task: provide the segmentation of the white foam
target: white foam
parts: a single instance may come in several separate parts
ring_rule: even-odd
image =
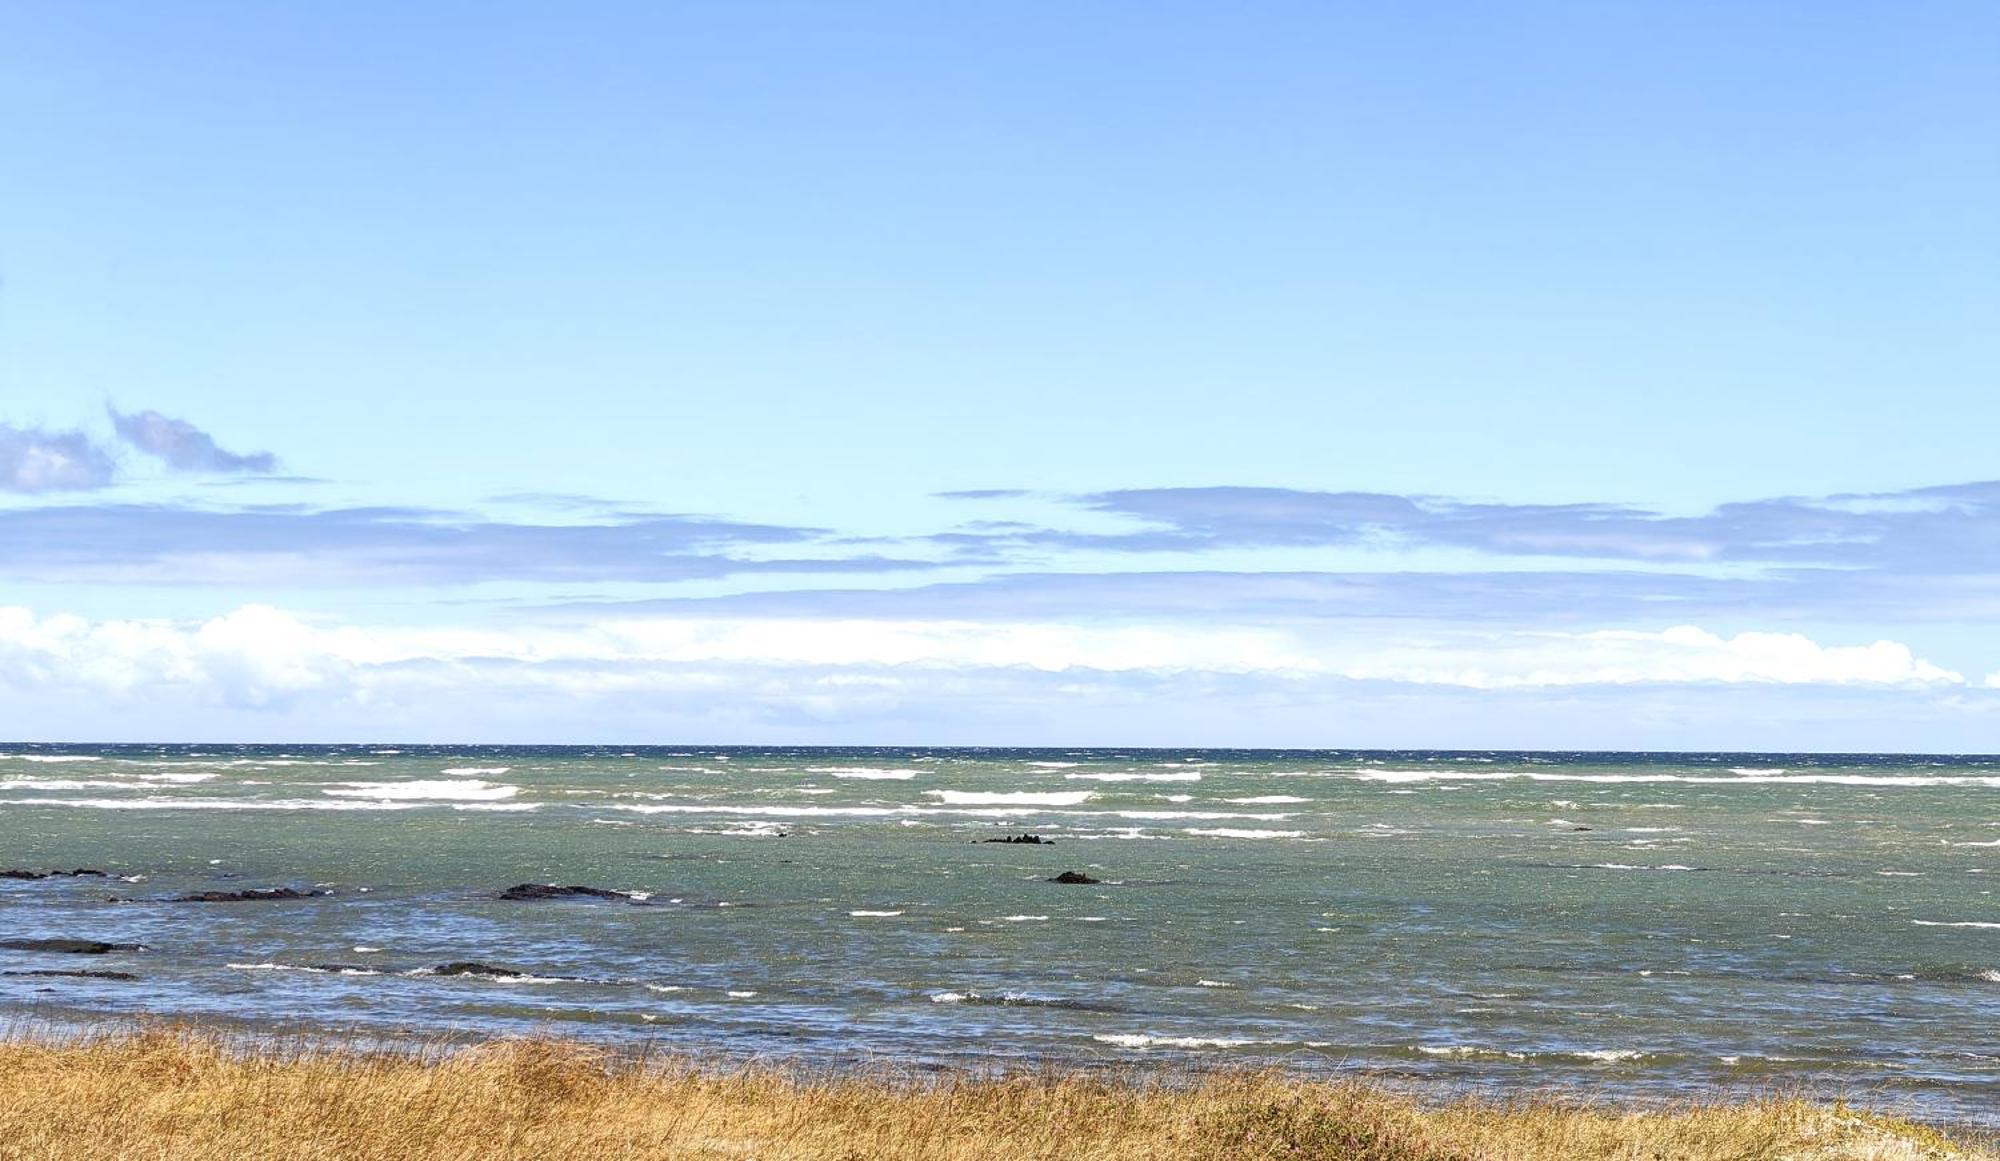
[[[1234,988],[1236,985],[1227,982],[1205,979],[1197,979],[1197,986],[1205,988]]]
[[[782,828],[781,824],[769,821],[746,821],[712,828],[688,828],[686,833],[739,837],[784,837],[786,832]]]
[[[1288,813],[1262,813],[1199,811],[1156,811],[1129,810],[1108,812],[1113,817],[1144,820],[1176,820],[1199,821],[1232,820],[1276,822],[1288,821],[1294,816]]]
[[[1601,1049],[1597,1050],[1578,1050],[1565,1053],[1565,1055],[1602,1063],[1612,1063],[1640,1059],[1646,1054],[1637,1050],[1623,1049]]]
[[[1572,782],[1606,784],[1674,784],[1707,785],[1776,784],[1923,788],[1953,786],[1978,786],[2000,788],[2000,776],[1874,775],[1834,774],[1749,774],[1729,775],[1551,773],[1535,771],[1459,771],[1368,769],[1345,772],[1345,776],[1362,781],[1393,783],[1489,781],[1516,779],[1540,782]]]
[[[402,802],[370,801],[277,800],[150,797],[117,799],[18,799],[0,800],[0,805],[53,806],[93,809],[140,810],[234,810],[257,811],[385,811],[414,809],[421,804]]]
[[[335,797],[398,800],[493,801],[511,798],[521,790],[518,786],[490,783],[474,779],[461,781],[418,780],[403,782],[341,782],[323,790],[324,794]]]
[[[904,910],[849,910],[848,915],[852,917],[898,917],[904,914]]]
[[[1030,915],[1023,914],[1000,917],[1002,922],[1045,922],[1050,918],[1046,915]]]
[[[1075,806],[1090,801],[1095,795],[1088,791],[1045,793],[1027,792],[976,792],[945,790],[929,790],[927,794],[936,797],[945,805]]]
[[[454,767],[442,769],[441,773],[456,776],[480,776],[505,774],[510,771],[512,767],[499,766],[497,767]]]
[[[1601,863],[1590,865],[1598,869],[1627,870],[1687,871],[1695,870],[1689,866],[1676,864],[1658,865],[1636,865],[1616,863]]]
[[[383,974],[379,970],[363,968],[329,968],[261,962],[263,963],[228,963],[224,966],[230,970],[247,971],[291,971],[314,974],[324,974],[348,976],[373,976]]]
[[[1500,1058],[1521,1060],[1526,1058],[1524,1053],[1462,1045],[1440,1046],[1418,1045],[1415,1050],[1426,1055],[1451,1058]]]
[[[729,998],[743,999],[752,998],[760,994],[756,991],[752,990],[733,990],[725,992]]]
[[[1142,1049],[1157,1047],[1170,1047],[1191,1049],[1208,1048],[1230,1048],[1256,1043],[1256,1041],[1246,1038],[1171,1036],[1158,1036],[1140,1033],[1108,1033],[1093,1035],[1092,1040],[1125,1048]]]
[[[783,817],[878,817],[889,816],[902,812],[897,808],[871,807],[826,807],[691,805],[670,804],[652,805],[618,804],[609,809],[646,814],[663,814],[769,815]]]
[[[1310,800],[1302,797],[1285,795],[1260,796],[1225,799],[1228,803],[1238,805],[1271,805],[1304,803]]]
[[[1026,764],[1032,767],[1044,769],[1065,769],[1077,766],[1078,762],[1058,761],[1034,761]]]
[[[92,763],[102,761],[102,757],[94,756],[72,755],[30,755],[25,754],[9,756],[25,762],[47,764],[80,763]]]
[[[806,767],[809,773],[827,774],[837,778],[863,780],[909,780],[921,772],[914,769],[896,768],[852,767]]]
[[[1066,779],[1095,781],[1111,783],[1136,782],[1163,783],[1184,782],[1199,782],[1202,776],[1200,772],[1190,771],[1180,771],[1171,773],[1074,773],[1065,775]]]
[[[687,990],[685,987],[674,985],[644,984],[646,989],[657,993],[668,994],[680,992]]]
[[[51,778],[14,778],[0,781],[0,791],[56,791],[94,789],[118,789],[129,790],[148,789],[143,785],[127,782],[104,780]]]
[[[1306,832],[1293,830],[1268,830],[1225,828],[1187,828],[1184,833],[1206,837],[1241,839],[1293,839],[1302,838]]]
[[[1936,927],[2000,929],[2000,922],[1970,921],[1940,921],[1912,920],[1913,925]]]

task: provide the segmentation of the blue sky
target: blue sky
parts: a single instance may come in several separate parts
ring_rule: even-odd
[[[1456,5],[382,4],[0,4],[0,736],[2000,750],[2000,392],[2000,78],[1989,65],[2000,18],[1988,4]]]

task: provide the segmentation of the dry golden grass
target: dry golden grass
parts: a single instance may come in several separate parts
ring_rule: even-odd
[[[567,1042],[503,1041],[454,1052],[386,1053],[237,1039],[188,1029],[61,1039],[18,1037],[0,1043],[0,1159],[442,1159],[759,1158],[763,1159],[1314,1158],[1374,1161],[1793,1158],[1910,1161],[1920,1158],[1994,1157],[1920,1126],[1831,1106],[1779,1099],[1644,1111],[1543,1101],[1508,1105],[1466,1101],[1431,1107],[1364,1083],[1309,1083],[1272,1074],[1230,1075],[1170,1086],[1079,1075],[1008,1079],[813,1078],[771,1070],[732,1070],[617,1057]]]

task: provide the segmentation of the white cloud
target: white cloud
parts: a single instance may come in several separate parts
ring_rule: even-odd
[[[1916,657],[1906,644],[1884,640],[1865,645],[1826,646],[1798,633],[1745,632],[1726,638],[1690,625],[1657,632],[1614,630],[1570,634],[1518,633],[1482,637],[1472,642],[1390,650],[1361,663],[1337,667],[1345,677],[1488,688],[1685,683],[1752,683],[1826,685],[1949,686],[1966,684],[1964,676]]]
[[[645,692],[772,698],[811,712],[834,714],[848,701],[946,697],[958,677],[984,672],[1068,673],[1097,684],[1161,675],[1253,676],[1309,686],[1343,679],[1471,689],[1738,683],[1916,688],[1966,686],[1966,678],[1918,658],[1899,642],[1825,646],[1803,635],[1749,632],[1726,638],[1688,625],[1659,632],[1514,633],[1370,641],[1262,627],[1181,627],[844,619],[610,619],[497,628],[324,625],[278,609],[252,605],[206,621],[98,620],[0,606],[0,684],[35,690],[78,690],[135,698],[164,689],[211,704],[253,708],[282,707],[304,699],[407,703],[433,690],[532,690],[575,701]]]

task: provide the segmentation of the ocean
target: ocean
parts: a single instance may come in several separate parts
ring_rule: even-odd
[[[1641,1100],[1765,1086],[1841,1094],[1934,1118],[2000,1127],[2000,757],[1954,756],[1317,751],[319,746],[50,746],[0,745],[0,873],[0,977],[0,1006],[18,1027],[154,1015],[274,1030],[326,1030],[384,1039],[539,1033],[725,1057],[927,1068],[1145,1064],[1273,1066],[1306,1073],[1363,1073],[1455,1089],[1551,1087]],[[504,899],[511,887],[594,887],[602,894]]]

